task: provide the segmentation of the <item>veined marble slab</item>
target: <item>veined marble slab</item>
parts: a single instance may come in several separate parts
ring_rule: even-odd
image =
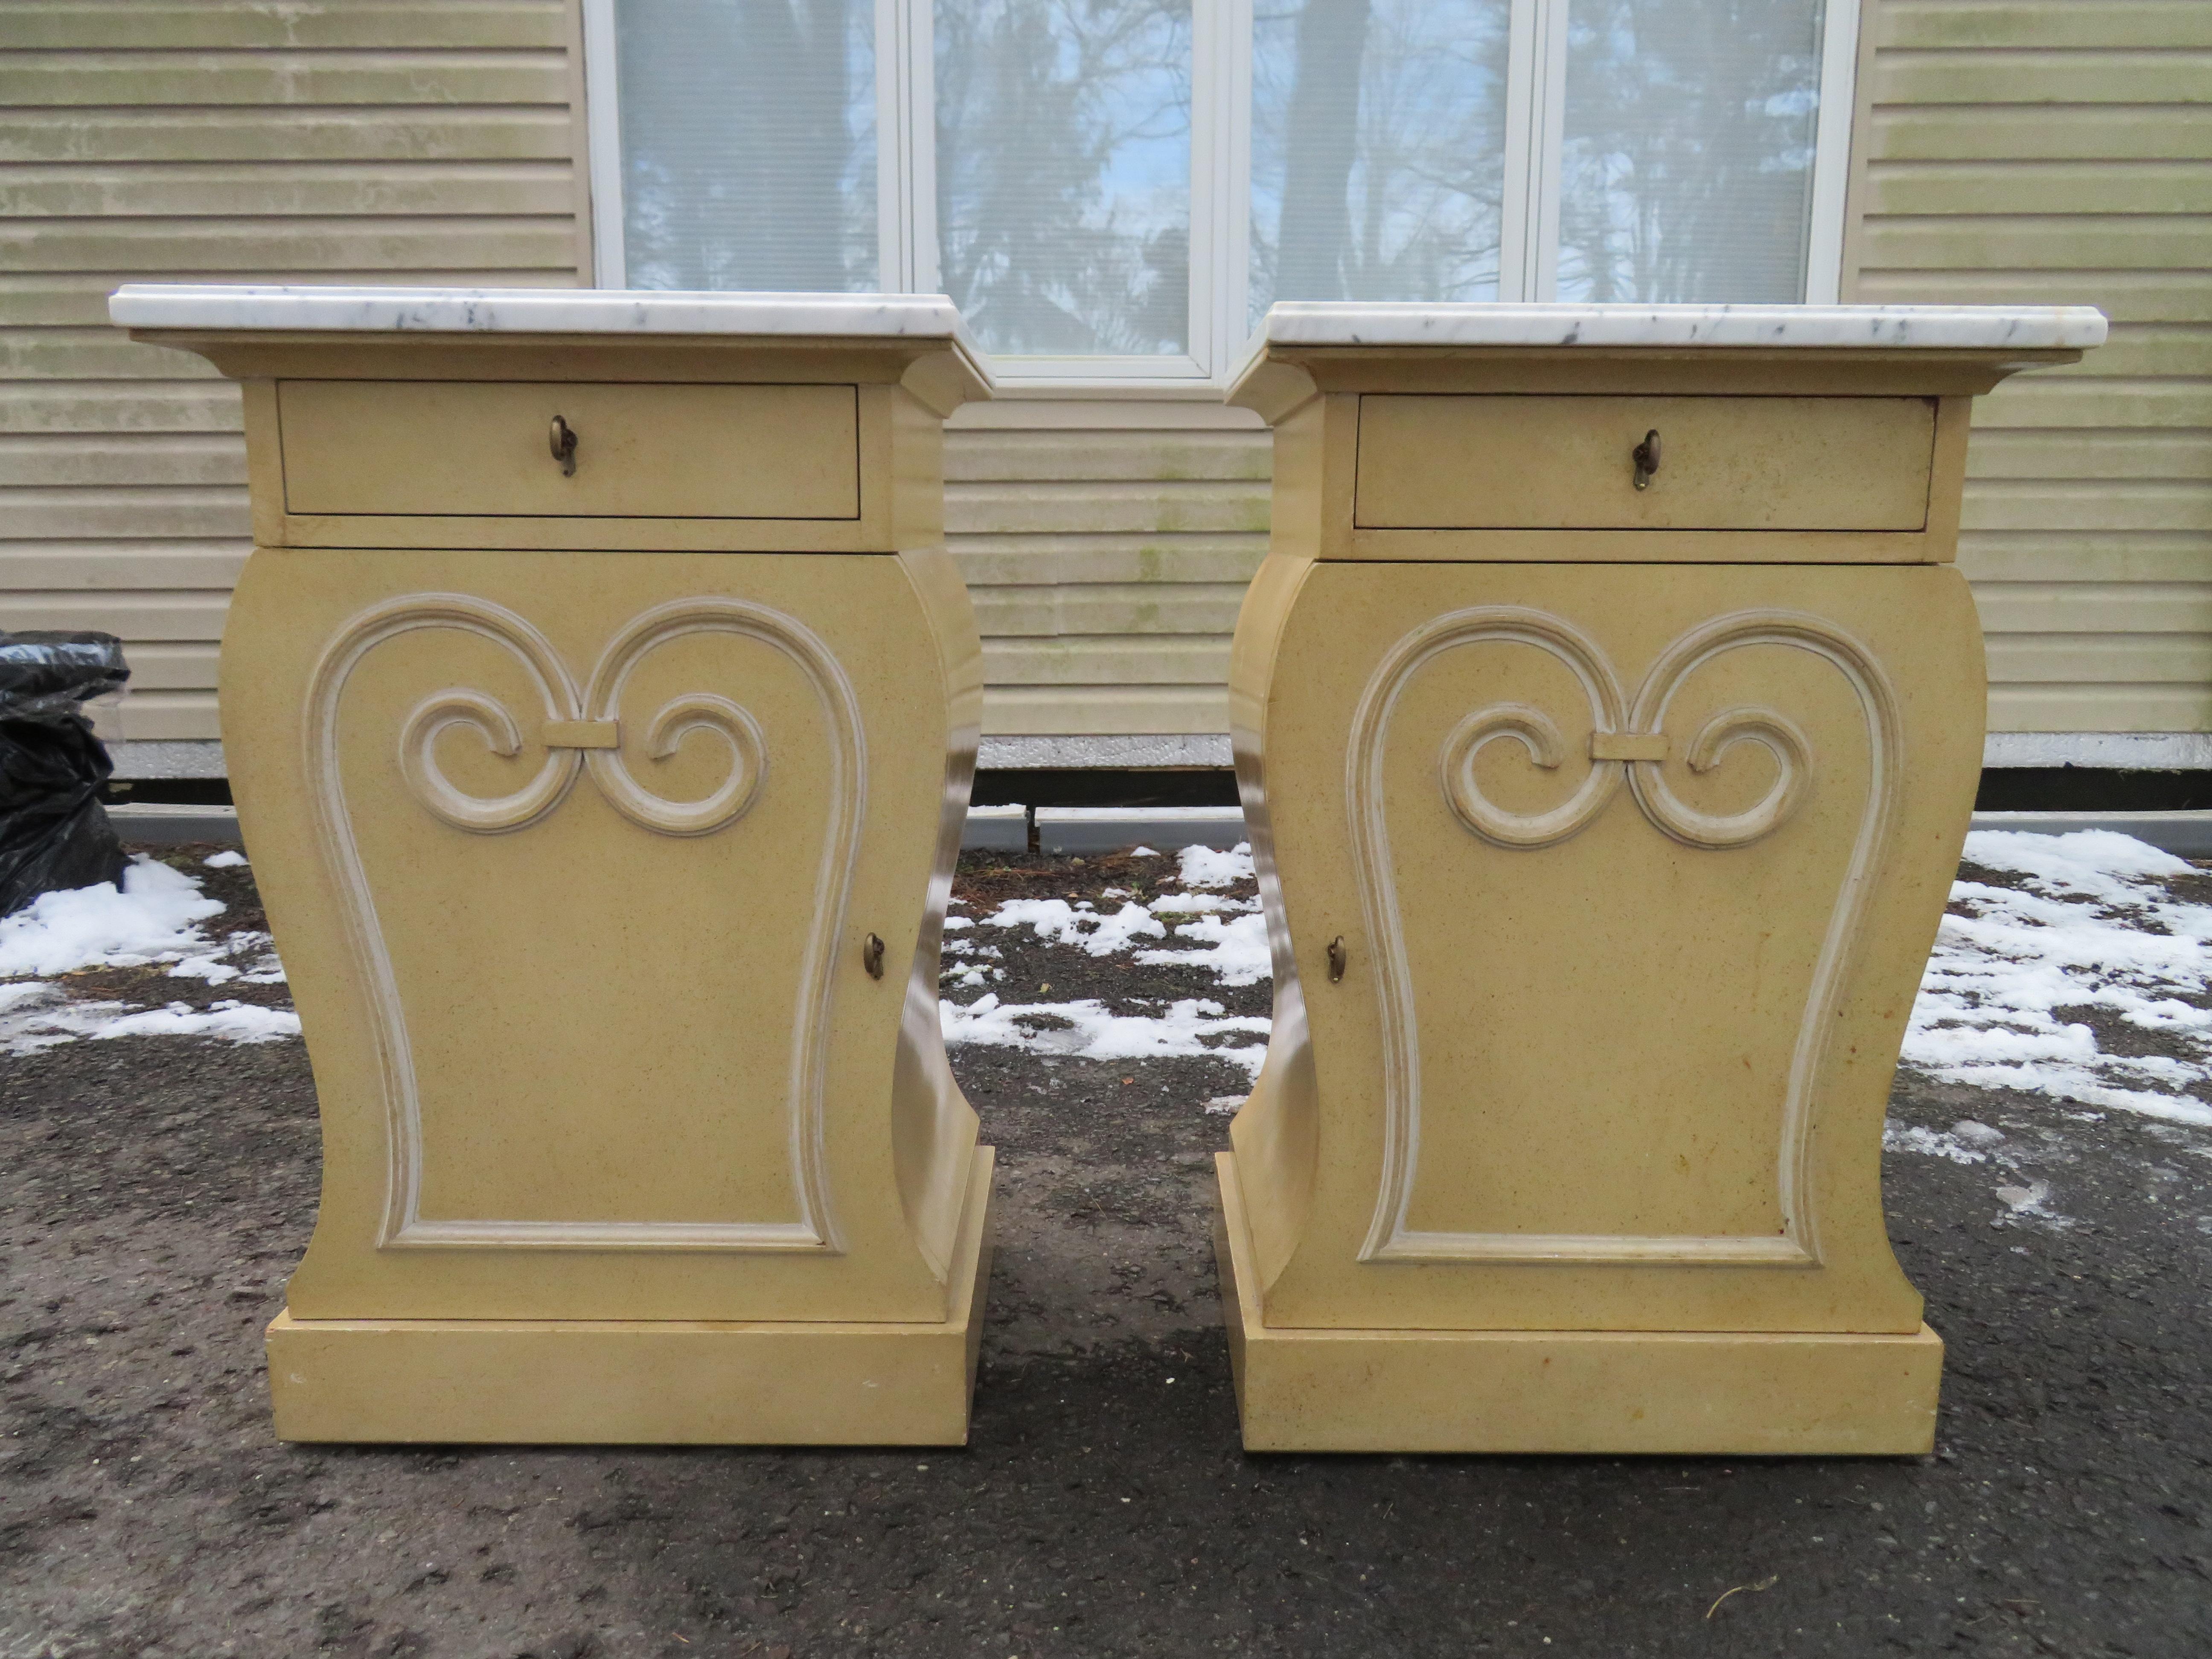
[[[733,293],[621,290],[129,283],[110,297],[110,319],[119,326],[151,329],[329,331],[358,332],[420,331],[900,337],[949,340],[982,373],[986,356],[969,335],[955,305],[945,295]]]
[[[2085,349],[2103,343],[2108,325],[2102,313],[2089,307],[1786,306],[1437,303],[1304,301],[1274,304],[1254,337],[1249,356],[1257,359],[1271,346],[1585,346],[1611,348],[1749,347],[1990,349]]]

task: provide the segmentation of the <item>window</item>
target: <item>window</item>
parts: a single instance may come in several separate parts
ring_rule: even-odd
[[[1836,297],[1856,0],[585,0],[599,280],[612,287],[948,292],[1006,380],[1069,387],[1209,386],[1226,374],[1257,317],[1276,299],[1815,301]]]

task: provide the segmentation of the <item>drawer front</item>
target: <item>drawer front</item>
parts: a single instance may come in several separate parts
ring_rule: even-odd
[[[1917,531],[1926,524],[1936,407],[1928,398],[1875,398],[1365,395],[1361,398],[1354,521],[1364,529],[1488,529]],[[1638,489],[1634,451],[1655,430],[1659,435],[1659,466]]]
[[[857,387],[850,386],[726,386],[691,384],[290,381],[277,387],[287,507],[293,514],[466,516],[848,520],[859,517]],[[572,473],[553,451],[556,416],[575,435]]]

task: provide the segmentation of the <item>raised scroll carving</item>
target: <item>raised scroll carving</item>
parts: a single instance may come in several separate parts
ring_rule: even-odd
[[[343,898],[348,938],[368,993],[391,1156],[380,1247],[619,1248],[836,1251],[842,1249],[825,1184],[823,1105],[830,1023],[826,1017],[865,812],[866,744],[857,693],[828,647],[799,620],[766,606],[725,597],[679,599],[647,610],[616,633],[582,690],[548,639],[514,610],[472,596],[428,592],[385,601],[354,617],[325,648],[311,678],[304,740],[319,841]],[[580,1222],[423,1219],[419,1213],[422,1147],[418,1091],[404,1015],[349,816],[337,738],[340,702],[352,672],[380,643],[425,629],[458,630],[495,643],[523,664],[541,706],[529,730],[554,737],[532,778],[508,795],[477,798],[457,787],[437,765],[436,744],[447,729],[465,726],[503,757],[521,753],[526,726],[495,697],[464,687],[428,695],[402,721],[398,764],[410,793],[441,821],[476,835],[520,830],[556,810],[586,770],[611,805],[632,822],[667,836],[703,836],[740,818],[758,797],[769,765],[763,735],[755,718],[732,700],[704,690],[674,696],[645,720],[642,747],[652,759],[666,758],[694,731],[720,738],[729,751],[729,773],[699,801],[671,801],[639,784],[612,739],[624,687],[636,665],[659,647],[684,635],[717,632],[756,640],[778,651],[797,667],[817,697],[830,749],[828,817],[793,1027],[788,1078],[790,1156],[797,1221],[769,1223]]]
[[[1374,671],[1354,714],[1346,763],[1352,856],[1376,964],[1382,1026],[1385,1118],[1382,1179],[1362,1261],[1408,1261],[1814,1264],[1820,1259],[1809,1174],[1809,1098],[1856,940],[1869,884],[1894,817],[1900,715],[1893,689],[1869,650],[1819,617],[1772,609],[1729,613],[1690,630],[1659,653],[1632,701],[1596,643],[1563,618],[1524,606],[1473,606],[1434,618],[1400,640]],[[1673,747],[1663,728],[1673,699],[1702,668],[1726,653],[1763,645],[1803,651],[1831,665],[1853,690],[1866,726],[1869,786],[1850,860],[1816,962],[1788,1074],[1776,1185],[1785,1227],[1779,1237],[1481,1234],[1409,1230],[1407,1219],[1419,1165],[1421,1109],[1419,1035],[1383,809],[1383,771],[1390,715],[1416,672],[1443,651],[1480,642],[1517,642],[1545,651],[1573,671],[1587,697],[1595,755],[1588,775],[1568,800],[1542,813],[1507,812],[1482,794],[1474,775],[1474,757],[1490,741],[1515,741],[1540,769],[1561,765],[1568,741],[1553,717],[1523,702],[1495,702],[1469,714],[1449,734],[1439,757],[1440,787],[1455,815],[1475,835],[1497,846],[1529,850],[1556,845],[1583,829],[1605,809],[1623,781],[1650,823],[1680,843],[1710,851],[1746,847],[1784,824],[1802,800],[1814,754],[1805,733],[1778,710],[1731,708],[1709,718],[1679,752],[1693,772],[1711,771],[1741,744],[1766,749],[1777,775],[1758,803],[1736,814],[1705,814],[1684,804],[1666,781],[1662,758]]]

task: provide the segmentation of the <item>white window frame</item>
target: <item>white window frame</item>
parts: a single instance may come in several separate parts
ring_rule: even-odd
[[[1248,337],[1252,0],[1193,0],[1188,352],[1168,356],[995,356],[992,367],[1004,388],[1052,394],[1213,395],[1224,386]],[[1569,0],[1511,0],[1498,299],[1507,302],[1555,299]],[[933,0],[875,0],[879,278],[889,292],[937,292]],[[1807,254],[1807,304],[1834,303],[1838,296],[1862,0],[1826,0]],[[620,289],[626,273],[614,0],[581,0],[594,285]]]

